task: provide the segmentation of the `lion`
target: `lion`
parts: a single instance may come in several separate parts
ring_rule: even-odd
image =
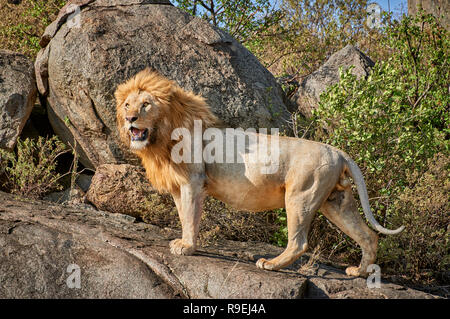
[[[362,248],[362,258],[359,267],[351,266],[345,270],[348,276],[368,276],[368,265],[375,263],[378,235],[369,228],[358,211],[351,187],[350,176],[356,185],[363,210],[368,221],[379,232],[385,234],[396,234],[404,230],[403,226],[395,230],[389,230],[381,226],[371,213],[365,181],[358,166],[345,152],[325,144],[298,138],[279,136],[277,140],[279,150],[277,169],[271,173],[263,172],[264,163],[250,160],[251,147],[247,145],[243,152],[237,155],[240,159],[230,163],[205,161],[174,161],[173,150],[180,139],[173,139],[173,131],[180,128],[192,133],[195,121],[202,121],[202,132],[214,127],[225,135],[225,131],[203,97],[187,91],[157,72],[147,68],[118,86],[115,93],[118,129],[121,141],[140,158],[153,187],[160,192],[169,192],[174,200],[182,226],[182,237],[170,242],[170,253],[181,255],[191,255],[196,251],[203,199],[208,195],[220,200],[237,209],[258,212],[285,207],[287,216],[288,239],[287,248],[278,256],[269,260],[262,258],[255,263],[258,268],[266,270],[278,270],[291,264],[307,250],[308,244],[307,239],[312,220],[318,210]],[[261,133],[247,133],[255,138],[252,142],[258,146]],[[271,142],[275,141],[273,136],[265,135]],[[185,145],[192,145],[193,141],[186,141]]]

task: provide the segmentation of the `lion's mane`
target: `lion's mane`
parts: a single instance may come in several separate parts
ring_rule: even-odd
[[[171,150],[177,141],[171,140],[172,131],[177,128],[186,128],[192,132],[194,120],[201,120],[203,129],[213,126],[219,122],[204,99],[194,93],[185,91],[174,82],[147,68],[117,87],[115,94],[116,102],[117,122],[121,141],[129,148],[130,142],[129,132],[125,126],[123,104],[131,92],[147,91],[158,102],[162,111],[161,116],[157,122],[154,142],[150,143],[143,149],[135,151],[141,160],[147,175],[154,188],[161,192],[178,192],[182,184],[187,183],[188,173],[185,163],[174,163],[171,159]]]

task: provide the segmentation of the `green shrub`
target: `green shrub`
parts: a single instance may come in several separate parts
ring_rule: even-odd
[[[55,136],[51,138],[46,138],[40,137],[36,140],[27,138],[23,141],[19,139],[17,145],[17,154],[0,149],[1,164],[6,180],[3,184],[3,187],[6,191],[35,199],[41,198],[49,192],[61,190],[62,186],[59,183],[61,175],[56,172],[57,158],[61,155],[69,151],[65,145]]]
[[[388,236],[382,239],[380,246],[380,254],[379,258],[383,263],[383,267],[408,275],[414,279],[431,279],[435,278],[441,282],[445,281],[444,277],[450,268],[450,239],[449,235],[450,225],[450,177],[449,173],[450,165],[450,156],[440,153],[428,160],[426,171],[414,171],[408,178],[409,187],[405,188],[394,202],[394,208],[398,212],[395,216],[407,228],[397,236]]]
[[[275,220],[275,224],[279,226],[278,227],[277,231],[272,235],[271,242],[276,245],[283,247],[287,245],[288,239],[287,218],[286,211],[283,207],[282,209],[273,210],[276,217]]]
[[[372,208],[378,220],[387,228],[395,228],[404,223],[408,228],[399,236],[381,237],[378,262],[392,265],[401,259],[404,266],[395,268],[397,272],[407,270],[418,275],[421,269],[429,267],[436,271],[442,268],[442,263],[435,261],[442,257],[444,241],[441,236],[437,244],[431,235],[448,236],[448,231],[441,225],[446,219],[435,210],[422,210],[421,206],[409,207],[412,202],[421,200],[436,201],[436,205],[442,207],[438,199],[442,190],[437,186],[426,198],[412,191],[427,187],[423,175],[429,171],[429,179],[436,178],[443,187],[444,176],[431,168],[429,160],[441,153],[448,157],[450,125],[449,114],[450,97],[448,93],[449,73],[449,43],[447,31],[437,24],[435,17],[421,13],[415,17],[406,17],[399,23],[387,29],[386,44],[391,51],[391,57],[386,61],[377,63],[368,78],[359,80],[348,70],[341,73],[340,82],[322,95],[319,107],[315,112],[315,139],[335,146],[345,151],[357,162],[366,178]],[[342,248],[350,259],[356,259],[356,255],[341,234],[335,240],[344,241]],[[419,254],[434,254],[429,263],[418,260]],[[331,251],[336,242],[322,243],[321,247]],[[440,169],[445,170],[447,166],[441,164]],[[435,222],[426,222],[427,217]],[[431,196],[435,191],[437,196]]]
[[[255,35],[263,31],[269,27],[279,22],[282,13],[272,5],[274,4],[269,0],[212,0],[208,1],[186,0],[175,0],[174,4],[181,9],[186,11],[192,15],[201,17],[213,25],[223,29],[240,42],[244,44],[253,39]]]

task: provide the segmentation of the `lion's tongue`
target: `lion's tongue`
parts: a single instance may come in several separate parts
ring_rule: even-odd
[[[133,135],[133,136],[138,137],[142,137],[142,136],[145,131],[145,129],[141,130],[134,127],[133,128],[132,126],[131,131]]]

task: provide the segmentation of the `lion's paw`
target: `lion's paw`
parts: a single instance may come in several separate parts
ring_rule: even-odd
[[[172,254],[179,255],[192,255],[195,251],[196,250],[195,246],[191,245],[186,245],[188,244],[183,243],[182,239],[175,239],[170,242],[170,250]]]
[[[274,268],[274,264],[270,261],[263,258],[260,258],[256,263],[257,268],[265,270],[275,270]]]

